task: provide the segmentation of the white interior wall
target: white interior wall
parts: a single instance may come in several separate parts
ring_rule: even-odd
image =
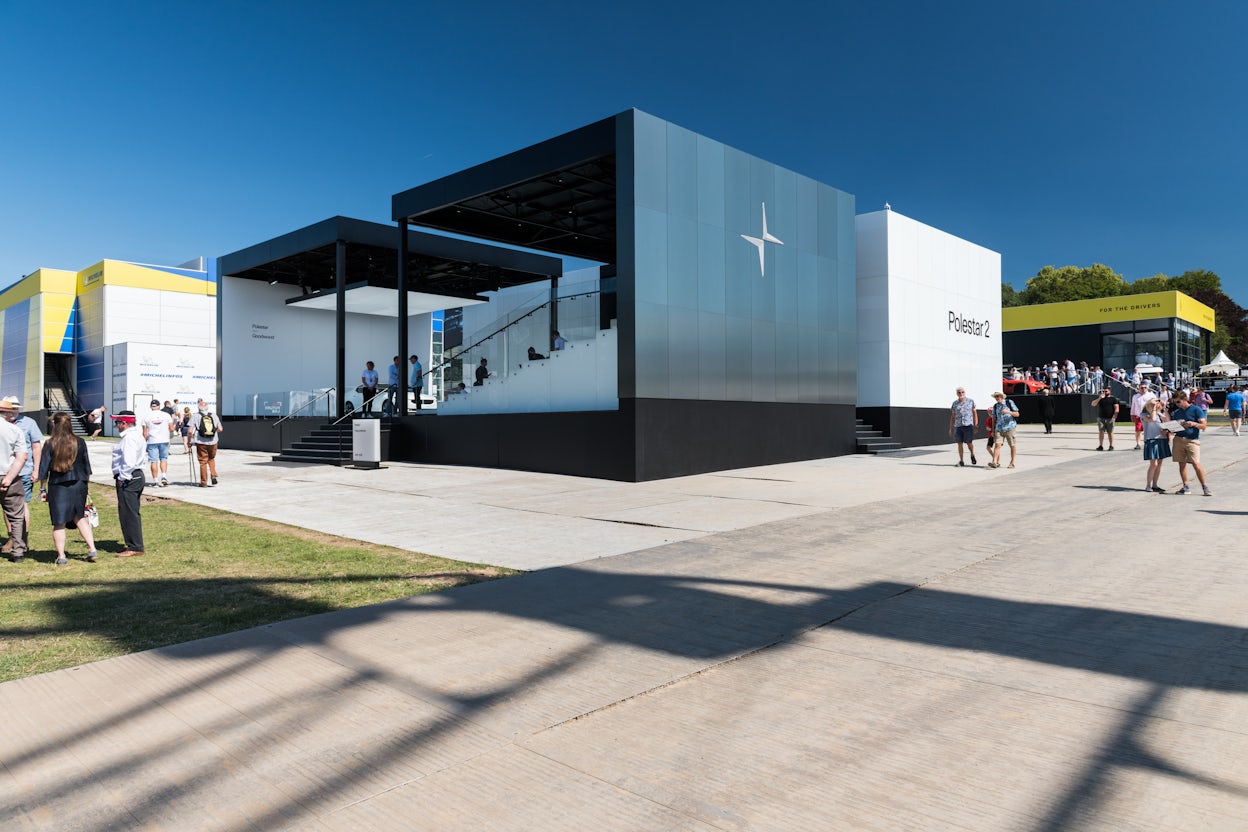
[[[222,329],[221,358],[223,415],[247,415],[236,406],[237,397],[269,392],[318,390],[334,386],[335,362],[335,319],[333,311],[286,306],[285,300],[299,291],[294,287],[280,284],[271,286],[261,281],[221,277]],[[349,399],[354,396],[366,361],[372,360],[384,385],[397,345],[395,318],[348,313],[346,324],[346,381]],[[417,354],[428,368],[433,317],[427,313],[408,318],[408,354]],[[405,356],[402,362],[405,374],[411,372]]]
[[[859,336],[858,406],[946,408],[953,399],[955,388],[961,384],[976,401],[987,401],[991,392],[1000,388],[1001,372],[1000,305],[1001,264],[999,254],[889,210],[859,216],[856,223]],[[959,322],[950,323],[950,316],[970,323],[966,332]]]

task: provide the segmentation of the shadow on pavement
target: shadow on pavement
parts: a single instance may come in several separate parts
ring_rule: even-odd
[[[160,650],[164,659],[216,657],[203,675],[188,678],[156,701],[95,724],[68,742],[86,748],[140,720],[149,706],[177,710],[180,700],[218,687],[229,689],[231,677],[260,668],[278,655],[306,648],[341,665],[341,679],[288,701],[279,684],[263,705],[217,717],[194,729],[209,736],[246,734],[249,753],[230,768],[247,767],[277,795],[285,791],[265,757],[353,701],[343,695],[380,686],[420,701],[399,732],[378,743],[356,738],[335,739],[341,764],[299,786],[298,795],[225,828],[270,828],[298,823],[341,807],[346,796],[372,788],[379,773],[429,754],[432,742],[460,732],[482,731],[473,718],[513,700],[539,684],[556,689],[574,667],[594,660],[603,647],[621,644],[713,665],[788,640],[816,627],[837,628],[886,640],[989,653],[1145,682],[1149,689],[1132,704],[1114,735],[1093,755],[1070,793],[1054,798],[1050,814],[1035,828],[1057,831],[1098,806],[1113,770],[1140,767],[1240,794],[1248,793],[1248,779],[1210,781],[1141,750],[1138,734],[1173,689],[1248,693],[1248,628],[1093,607],[1007,600],[881,581],[841,590],[777,582],[736,581],[713,577],[621,573],[566,566],[496,582],[275,625],[267,639],[241,638],[238,633]],[[452,691],[421,678],[431,669],[343,652],[338,635],[398,615],[404,626],[390,630],[395,650],[422,641],[422,620],[466,611],[544,622],[593,636],[587,643],[515,672],[509,681],[484,691],[467,682]],[[172,767],[182,745],[169,741],[135,748],[131,756],[83,775],[25,784],[20,797],[0,811],[0,826],[37,826],[35,819],[51,811],[62,828],[122,828],[150,823],[179,806],[184,813],[215,799],[227,788],[219,760],[198,761],[174,781],[140,776],[146,769]],[[63,738],[0,755],[0,766],[20,778],[20,770],[62,750]],[[64,797],[92,784],[126,795],[121,808],[85,807]],[[126,644],[126,625],[102,623],[110,637]],[[60,614],[69,622],[79,613],[75,600],[63,599]],[[261,584],[244,590],[264,594]]]

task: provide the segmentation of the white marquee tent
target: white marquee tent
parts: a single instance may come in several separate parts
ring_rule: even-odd
[[[1199,372],[1203,374],[1208,373],[1218,373],[1230,376],[1238,375],[1240,369],[1238,365],[1227,357],[1224,351],[1220,351],[1211,363],[1201,366]]]

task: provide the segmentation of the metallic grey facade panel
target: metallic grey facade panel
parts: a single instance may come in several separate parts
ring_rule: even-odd
[[[726,320],[724,315],[707,312],[699,312],[697,317],[698,335],[698,345],[700,356],[700,376],[698,380],[698,398],[712,400],[725,400],[727,396],[727,375]]]
[[[726,399],[736,401],[750,401],[753,392],[752,383],[753,368],[752,355],[752,322],[745,318],[726,316],[725,321]]]
[[[637,305],[636,352],[636,398],[670,398],[670,375],[668,342],[670,335],[668,328],[668,307],[664,304],[647,303],[638,301]]]
[[[698,227],[698,309],[723,315],[725,311],[726,298],[725,293],[725,248],[726,240],[721,228],[713,227],[699,222]]]
[[[638,206],[635,213],[637,247],[635,256],[636,268],[635,281],[637,302],[667,305],[668,299],[668,235],[667,214]]]
[[[667,301],[670,306],[695,311],[699,308],[699,225],[692,219],[668,214],[667,221],[668,258],[667,267]]]
[[[775,347],[776,401],[799,402],[803,401],[802,375],[799,371],[799,357],[798,352],[799,334],[796,326],[788,325],[779,325],[775,332]]]
[[[701,373],[699,328],[699,316],[696,309],[680,307],[668,307],[668,357],[670,398],[695,399],[700,397],[700,377]]]
[[[720,228],[725,228],[725,150],[724,145],[702,136],[697,136],[697,166],[698,222]]]
[[[636,164],[635,177],[635,205],[643,207],[666,213],[667,209],[667,124],[647,114],[636,112],[634,122],[634,156]]]
[[[756,319],[752,321],[751,359],[752,363],[752,395],[749,401],[762,402],[775,402],[777,397],[777,379],[776,324],[770,320]]]
[[[760,159],[639,113],[635,114],[635,184],[638,202],[629,210],[634,220],[634,284],[636,397],[769,402],[853,404],[856,396],[856,340],[855,275],[852,267],[854,222],[852,197]]]
[[[698,193],[697,134],[668,123],[667,128],[667,159],[666,163],[667,181],[667,212],[672,216],[694,221],[698,221]]]

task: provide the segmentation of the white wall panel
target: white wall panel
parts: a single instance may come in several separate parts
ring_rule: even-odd
[[[335,325],[334,312],[287,306],[284,301],[291,296],[292,287],[223,276],[221,284],[222,300],[222,413],[241,416],[239,400],[257,393],[319,390],[335,385]],[[396,319],[378,316],[349,314],[347,318],[346,371],[347,398],[359,403],[359,395],[355,393],[366,361],[374,361],[382,384],[387,382],[389,366],[397,348]],[[431,317],[428,313],[408,318],[408,352],[418,354],[427,370],[430,365]],[[411,369],[404,356],[402,364],[405,378]]]
[[[881,211],[857,217],[859,332],[859,406],[943,408],[954,398],[953,390],[961,384],[978,402],[1000,387],[1000,255],[891,211]],[[949,314],[976,321],[980,334],[967,334],[950,327]],[[885,315],[879,313],[881,293],[886,297]]]

